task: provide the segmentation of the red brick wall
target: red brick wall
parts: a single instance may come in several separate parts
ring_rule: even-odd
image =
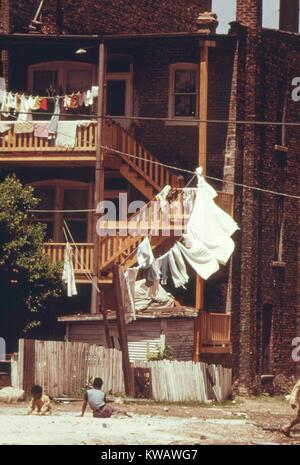
[[[199,13],[211,9],[211,0],[95,0],[63,0],[62,5],[64,28],[66,32],[76,34],[136,32],[142,33],[147,32],[182,31],[195,29],[195,21]],[[39,2],[31,0],[14,0],[11,4],[12,27],[14,31],[23,31],[28,25],[35,13]],[[48,32],[56,32],[56,0],[50,0],[45,3],[43,11],[43,21]]]
[[[263,0],[237,0],[237,11],[236,15],[237,21],[251,29],[256,29],[262,26],[262,12]]]
[[[269,374],[282,375],[288,378],[296,374],[297,365],[291,358],[291,341],[298,335],[299,305],[297,298],[298,250],[299,246],[298,231],[299,206],[297,201],[285,199],[285,220],[283,250],[284,269],[279,270],[272,266],[275,249],[275,199],[274,195],[235,188],[236,206],[235,216],[241,226],[241,230],[234,258],[233,291],[233,334],[234,366],[241,388],[254,391],[260,388],[260,376],[262,372],[262,327],[263,305],[268,304],[273,306],[273,313]],[[250,34],[244,43],[240,41],[237,113],[238,119],[255,119],[259,121],[275,121],[278,97],[278,81],[283,80],[287,85],[286,121],[299,121],[300,106],[291,100],[291,80],[298,72],[299,53],[295,50],[300,37],[268,30],[257,36]],[[298,128],[289,128],[286,132],[286,143],[288,151],[286,168],[279,163],[275,155],[275,127],[270,125],[264,126],[249,125],[245,127],[237,126],[236,181],[267,189],[299,195],[299,150],[300,134]]]

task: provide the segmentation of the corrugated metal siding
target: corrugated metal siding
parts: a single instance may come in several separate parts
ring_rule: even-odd
[[[130,361],[141,360],[147,360],[149,353],[156,353],[163,350],[166,344],[172,348],[173,352],[173,357],[178,360],[191,360],[193,355],[194,320],[186,319],[176,319],[172,320],[141,320],[131,323],[128,327],[128,342]],[[85,342],[102,345],[106,345],[103,324],[100,322],[69,322],[69,341]],[[117,327],[116,323],[110,323],[110,330],[114,340],[115,348],[119,348],[118,335]]]

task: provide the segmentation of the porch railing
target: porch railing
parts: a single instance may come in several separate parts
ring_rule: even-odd
[[[210,313],[202,312],[200,315],[201,341],[201,345],[205,347],[214,346],[231,346],[231,314]]]

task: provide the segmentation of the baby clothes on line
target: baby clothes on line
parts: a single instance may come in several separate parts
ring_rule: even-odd
[[[25,122],[33,120],[32,119],[32,115],[31,111],[30,102],[26,97],[24,94],[21,97],[20,103],[20,107],[19,114],[17,120],[17,121],[21,122]]]
[[[42,138],[48,138],[49,134],[48,128],[49,124],[49,122],[46,122],[42,121],[44,122],[39,122],[35,124],[34,135],[35,137]]]
[[[28,134],[33,132],[35,127],[35,125],[33,122],[29,121],[28,122],[24,121],[17,121],[14,126],[14,133],[17,134]]]

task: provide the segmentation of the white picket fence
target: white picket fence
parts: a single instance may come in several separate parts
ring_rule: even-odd
[[[195,363],[191,361],[186,362],[163,360],[164,361],[142,362],[136,362],[134,366],[142,368],[151,368],[152,392],[155,401],[180,402],[187,402],[191,401],[205,403],[211,400],[222,401],[229,399],[231,397],[232,379],[232,370],[223,366],[209,365],[202,363]]]

